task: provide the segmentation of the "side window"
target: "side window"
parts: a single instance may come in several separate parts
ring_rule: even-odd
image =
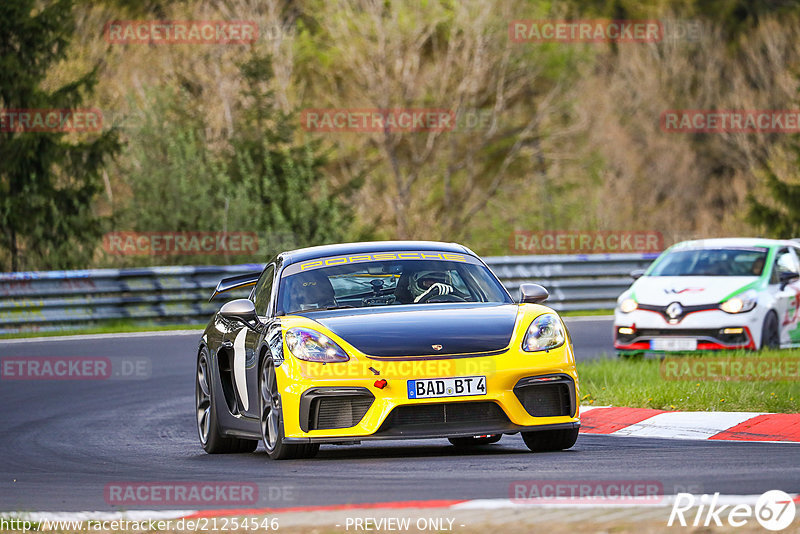
[[[797,274],[800,273],[795,255],[790,249],[781,249],[777,256],[774,268],[772,273],[770,282],[774,284],[779,283],[780,279],[780,274],[785,272]]]
[[[268,315],[272,287],[275,272],[275,268],[274,264],[270,264],[262,274],[257,283],[253,293],[253,298],[257,314],[262,317]]]

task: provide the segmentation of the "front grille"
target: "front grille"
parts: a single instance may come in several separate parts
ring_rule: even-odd
[[[656,305],[651,305],[639,303],[637,309],[656,312],[662,315],[667,321],[677,323],[681,321],[687,314],[704,311],[719,309],[719,304],[707,304],[687,306],[681,306],[681,313],[675,317],[669,317],[666,312],[669,305],[664,306]]]
[[[631,343],[636,340],[645,339],[649,339],[657,337],[689,337],[703,339],[716,340],[723,344],[735,345],[749,343],[749,338],[745,332],[734,334],[727,334],[723,333],[723,329],[638,329],[632,334],[617,334],[618,341],[622,343]]]
[[[361,421],[374,400],[373,396],[354,395],[350,396],[341,396],[321,397],[313,399],[311,406],[310,430],[321,430],[347,428],[355,426]]]
[[[536,417],[565,416],[570,416],[572,411],[571,394],[568,383],[546,383],[537,385],[528,385],[515,388],[514,392],[522,405],[529,414]]]
[[[397,407],[386,420],[385,425],[393,428],[404,427],[411,427],[425,425],[450,425],[496,423],[501,424],[510,422],[502,409],[496,404],[492,402],[459,402],[422,405],[407,405]]]

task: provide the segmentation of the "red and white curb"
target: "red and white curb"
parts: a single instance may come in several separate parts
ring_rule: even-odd
[[[588,434],[698,440],[711,440],[800,443],[800,413],[792,414],[784,414],[753,412],[682,412],[640,408],[612,407],[590,407],[581,407],[581,432]]]
[[[679,499],[677,495],[650,496],[647,502],[619,500],[611,498],[599,499],[595,502],[589,502],[585,499],[515,499],[507,498],[460,500],[442,500],[387,502],[339,505],[277,508],[256,508],[201,510],[169,510],[151,511],[143,510],[112,512],[39,512],[0,514],[6,517],[12,517],[35,522],[67,522],[127,520],[132,521],[147,521],[193,519],[222,517],[281,516],[293,515],[296,523],[298,518],[305,518],[315,525],[324,519],[324,515],[342,518],[342,514],[354,516],[368,514],[379,515],[417,515],[421,513],[487,511],[537,509],[575,509],[620,508],[633,509],[670,507]],[[755,505],[762,495],[718,495],[717,502],[721,505]],[[800,494],[789,494],[793,501],[800,506]]]
[[[679,412],[650,409],[618,407],[589,407],[581,407],[581,433],[592,434],[679,439],[800,443],[800,414],[780,414],[753,412]],[[337,513],[364,511],[419,510],[487,510],[541,508],[602,508],[671,506],[675,501],[676,495],[666,495],[644,504],[610,500],[590,502],[566,499],[562,501],[545,500],[489,499],[412,501],[284,508],[251,508],[216,510],[161,510],[157,511],[137,510],[118,512],[33,512],[6,516],[35,521],[99,521],[121,519],[132,521],[189,519],[231,516]],[[754,504],[761,495],[722,495],[719,503]],[[791,495],[794,502],[800,503],[799,495]]]

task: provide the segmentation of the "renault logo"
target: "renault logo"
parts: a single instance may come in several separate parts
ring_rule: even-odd
[[[680,317],[683,313],[683,309],[678,302],[672,302],[666,309],[666,314],[670,319],[674,320]]]
[[[434,344],[430,346],[436,351],[441,351],[443,347],[441,344]]]

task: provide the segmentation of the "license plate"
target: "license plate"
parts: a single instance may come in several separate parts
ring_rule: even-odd
[[[470,376],[468,377],[457,377],[449,378],[429,379],[407,380],[408,399],[451,397],[478,395],[486,395],[486,376]]]
[[[651,340],[651,350],[668,351],[692,351],[697,349],[697,340],[692,338],[657,338]]]

